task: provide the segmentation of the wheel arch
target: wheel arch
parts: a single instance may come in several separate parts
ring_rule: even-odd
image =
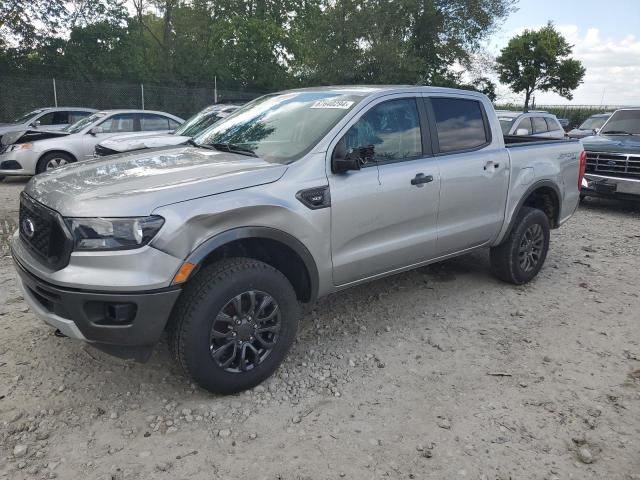
[[[78,162],[78,158],[71,152],[70,151],[59,148],[54,148],[44,152],[39,156],[37,161],[36,163],[36,167],[37,167],[44,157],[50,154],[55,153],[61,153],[69,156],[72,157],[72,158],[74,162]]]
[[[197,265],[198,269],[221,258],[228,258],[234,256],[244,256],[262,261],[281,271],[290,281],[299,299],[304,302],[311,302],[317,298],[319,281],[318,276],[318,271],[314,258],[302,242],[290,234],[274,228],[253,226],[235,228],[216,235],[203,242],[190,253],[185,261]]]
[[[525,192],[514,209],[510,218],[508,227],[502,236],[500,241],[508,237],[514,226],[518,215],[523,206],[527,206],[540,209],[546,214],[549,219],[551,228],[558,228],[560,216],[561,199],[562,197],[557,184],[549,180],[541,180],[530,186]]]

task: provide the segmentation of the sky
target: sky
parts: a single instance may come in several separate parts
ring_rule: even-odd
[[[510,38],[528,28],[539,28],[551,20],[570,43],[574,45],[573,57],[584,63],[586,73],[583,84],[574,91],[574,97],[571,102],[553,93],[536,93],[536,104],[543,104],[640,105],[640,0],[520,0],[518,11],[510,15],[488,42],[487,50],[496,56]],[[523,98],[510,92],[506,86],[499,86],[499,100],[523,102]]]

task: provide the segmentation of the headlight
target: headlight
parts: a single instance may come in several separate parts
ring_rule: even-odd
[[[148,216],[150,217],[126,218],[69,218],[65,220],[74,238],[74,250],[122,250],[138,248],[149,243],[158,232],[164,223],[164,219],[159,216]]]
[[[8,146],[7,151],[9,152],[19,150],[27,150],[32,148],[33,147],[33,143],[25,143],[21,144],[15,144]]]

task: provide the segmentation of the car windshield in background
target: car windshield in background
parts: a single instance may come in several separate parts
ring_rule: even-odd
[[[513,118],[499,118],[500,125],[503,133],[505,136],[509,132],[512,126],[515,119]]]
[[[601,133],[611,135],[640,135],[640,110],[619,110],[612,115],[603,127]]]
[[[10,122],[12,123],[22,123],[26,122],[34,116],[43,111],[43,109],[41,109],[37,110],[31,111],[15,118]]]
[[[219,111],[217,112],[212,112],[208,110],[200,112],[188,119],[188,120],[175,130],[174,134],[178,136],[185,136],[194,137],[222,118],[218,116]]]
[[[595,116],[589,118],[582,123],[578,128],[581,130],[593,130],[601,128],[606,121],[609,117],[607,116]]]
[[[107,114],[103,112],[97,112],[82,119],[62,129],[62,131],[70,133],[76,133],[98,120]]]
[[[353,95],[342,95],[331,92],[292,92],[264,96],[235,111],[228,117],[209,128],[193,140],[198,145],[213,145],[217,148],[223,146],[230,151],[238,151],[251,152],[269,162],[285,164],[293,162],[313,148],[321,138],[364,97]]]

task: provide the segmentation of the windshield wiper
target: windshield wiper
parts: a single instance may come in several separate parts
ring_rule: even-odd
[[[193,139],[190,138],[190,139],[186,141],[186,143],[192,146],[194,146],[198,148],[202,148],[210,150],[216,150],[215,148],[209,145],[204,144],[200,144],[196,143]]]
[[[619,135],[635,135],[631,133],[621,130],[607,130],[609,131],[601,132],[602,134]]]
[[[230,143],[212,143],[211,146],[218,150],[223,151],[245,155],[253,157],[259,157],[253,150],[247,148],[241,147],[236,144]]]

